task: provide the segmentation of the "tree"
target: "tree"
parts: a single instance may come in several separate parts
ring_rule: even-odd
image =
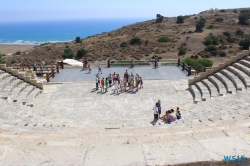
[[[164,18],[161,14],[157,14],[156,17],[156,22],[162,22],[163,18]]]
[[[250,24],[248,20],[250,19],[250,10],[242,10],[240,11],[239,20],[239,24],[245,25],[249,25]]]
[[[205,27],[206,19],[204,18],[200,18],[200,19],[196,24],[196,31],[198,32],[202,31],[202,28]]]
[[[87,55],[88,51],[83,48],[81,48],[81,49],[77,51],[76,58],[76,59],[80,59],[85,56]]]
[[[180,15],[180,16],[177,17],[177,23],[184,23],[185,17]]]
[[[186,53],[186,49],[185,48],[181,48],[179,51],[178,55],[181,56],[181,55],[185,55]]]
[[[239,45],[242,46],[243,49],[245,50],[249,50],[250,42],[250,37],[248,37],[240,41]]]
[[[141,44],[142,42],[140,38],[140,37],[135,36],[130,40],[129,44],[132,45],[137,44]]]
[[[77,36],[75,41],[77,42],[75,43],[81,43],[81,40],[79,36]]]
[[[71,59],[75,56],[74,55],[73,51],[69,48],[65,48],[63,53],[62,56],[63,59]]]

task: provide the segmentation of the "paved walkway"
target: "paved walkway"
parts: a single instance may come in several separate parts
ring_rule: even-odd
[[[152,67],[136,67],[134,68],[122,67],[102,68],[102,74],[100,74],[100,78],[109,76],[110,73],[114,73],[115,72],[123,76],[123,75],[126,70],[126,68],[130,74],[131,72],[135,75],[137,72],[143,79],[144,80],[170,80],[185,79],[189,79],[194,77],[192,76],[187,76],[187,73],[184,72],[179,68],[175,66],[160,66],[162,67],[156,69]],[[95,77],[98,71],[98,68],[92,68],[91,74],[90,72],[89,74],[87,70],[83,70],[80,68],[67,68],[62,70],[61,70],[59,74],[57,74],[52,80],[51,78],[51,82],[76,82],[87,81],[91,81],[95,80]]]

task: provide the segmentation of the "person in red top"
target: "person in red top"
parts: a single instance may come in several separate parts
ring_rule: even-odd
[[[83,70],[87,67],[86,60],[86,58],[83,63]]]
[[[134,58],[132,58],[131,61],[131,66],[133,69],[134,65]]]
[[[104,91],[104,82],[105,84],[104,78],[102,78],[101,83],[101,91]]]

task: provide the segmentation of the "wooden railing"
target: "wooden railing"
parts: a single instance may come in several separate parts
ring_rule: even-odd
[[[129,66],[133,67],[132,66],[131,60],[107,60],[107,65],[109,69],[112,66]],[[154,66],[155,62],[155,60],[153,59],[151,60],[134,60],[134,66]],[[165,65],[176,65],[177,63],[177,59],[160,59],[158,64],[162,66]]]
[[[189,77],[191,74],[191,67],[185,64],[184,62],[179,59],[178,60],[178,64],[177,65],[178,67],[182,67],[182,71],[187,71]]]

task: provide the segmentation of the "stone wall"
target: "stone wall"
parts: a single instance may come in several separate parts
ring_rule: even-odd
[[[6,67],[6,64],[0,64],[0,69],[4,70],[9,73],[10,73],[15,76],[35,86],[41,89],[43,89],[43,83],[41,83],[37,82],[36,73],[31,70],[27,70],[24,72],[20,72],[19,70],[15,69],[14,69],[11,67]]]

